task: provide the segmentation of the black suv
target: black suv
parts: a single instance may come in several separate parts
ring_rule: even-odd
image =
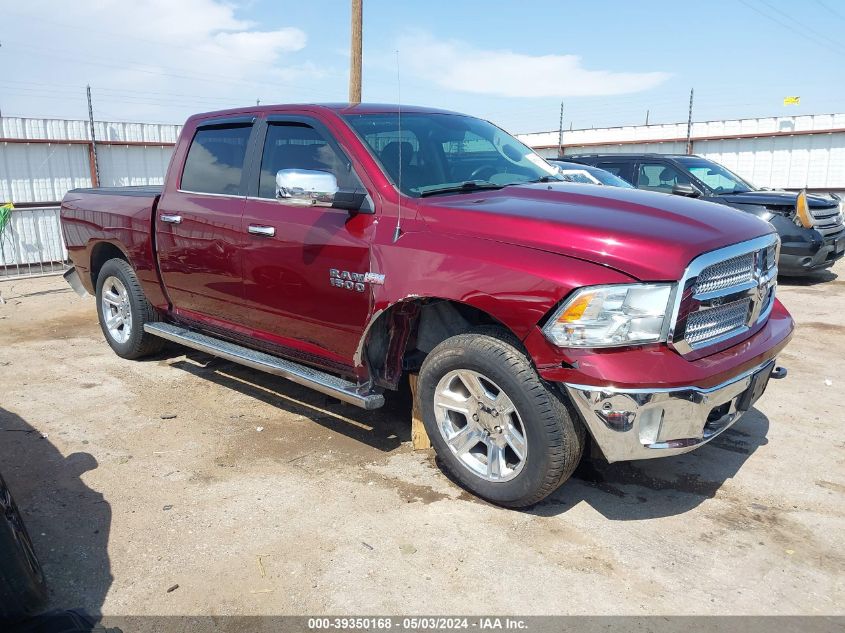
[[[779,272],[785,275],[798,275],[829,267],[845,253],[845,230],[842,212],[844,204],[840,200],[816,195],[806,195],[806,208],[801,212],[797,193],[777,190],[760,190],[719,164],[696,155],[656,154],[586,154],[565,156],[567,160],[597,167],[615,174],[640,189],[699,198],[733,207],[756,215],[770,222],[779,233],[782,243],[781,253],[778,264]]]

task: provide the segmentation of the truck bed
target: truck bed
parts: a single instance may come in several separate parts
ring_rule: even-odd
[[[95,289],[92,276],[107,258],[121,256],[132,263],[149,298],[157,305],[164,302],[156,270],[152,238],[153,230],[152,219],[163,189],[160,185],[88,188],[75,189],[68,192],[63,200],[60,212],[63,232],[70,257],[86,290],[93,294]]]

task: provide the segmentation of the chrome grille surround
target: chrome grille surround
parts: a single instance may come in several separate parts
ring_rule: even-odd
[[[735,340],[762,326],[770,314],[774,301],[777,278],[777,259],[780,248],[779,238],[775,233],[706,253],[693,260],[687,268],[676,293],[668,339],[669,345],[685,356],[721,343],[732,345]]]

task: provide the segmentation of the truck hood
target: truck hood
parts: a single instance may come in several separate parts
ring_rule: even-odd
[[[773,190],[769,191],[762,190],[740,193],[722,194],[715,197],[727,204],[757,205],[779,207],[789,207],[794,208],[798,194],[797,192]],[[810,208],[823,208],[834,207],[839,204],[837,200],[815,195],[808,195],[807,198]]]
[[[502,189],[439,196],[421,199],[419,210],[431,230],[452,235],[458,234],[544,250],[610,267],[641,280],[678,280],[691,260],[702,253],[774,232],[770,224],[751,215],[722,205],[678,196],[628,189],[569,183],[534,183],[508,186]]]

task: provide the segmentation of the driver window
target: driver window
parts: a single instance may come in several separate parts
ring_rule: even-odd
[[[638,170],[638,174],[636,186],[640,189],[662,192],[667,193],[671,193],[673,188],[676,184],[691,184],[690,178],[677,169],[669,165],[662,163],[641,163]]]
[[[276,174],[279,170],[290,169],[315,170],[329,172],[334,175],[340,189],[351,189],[363,186],[352,170],[349,161],[316,129],[304,123],[269,124],[264,145],[260,175],[258,197],[276,199]]]

